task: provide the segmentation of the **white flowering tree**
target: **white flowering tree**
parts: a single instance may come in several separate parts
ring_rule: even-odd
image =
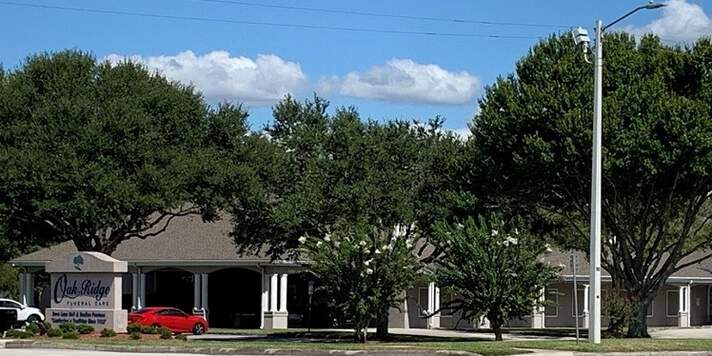
[[[548,246],[524,231],[520,231],[514,224],[505,224],[498,217],[474,219],[470,217],[462,224],[453,224],[441,223],[436,225],[434,242],[442,252],[435,262],[434,277],[439,285],[445,287],[456,296],[451,302],[442,304],[441,310],[460,311],[465,320],[475,321],[485,316],[488,320],[497,340],[502,340],[502,326],[509,320],[522,317],[531,314],[534,307],[541,303],[539,298],[543,287],[554,280],[560,267],[551,266],[541,261],[541,256],[547,252]]]
[[[299,239],[310,269],[319,279],[323,287],[323,291],[329,298],[334,307],[350,322],[354,330],[354,338],[356,342],[367,342],[366,329],[382,315],[387,315],[389,308],[398,307],[404,298],[403,291],[413,283],[418,274],[419,266],[414,259],[414,238],[412,229],[401,227],[378,229],[366,224],[348,224],[324,236],[304,236]]]

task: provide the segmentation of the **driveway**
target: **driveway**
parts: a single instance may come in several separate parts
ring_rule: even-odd
[[[649,333],[653,338],[668,339],[681,339],[685,338],[708,339],[712,339],[712,327],[696,327],[694,328],[650,328]]]

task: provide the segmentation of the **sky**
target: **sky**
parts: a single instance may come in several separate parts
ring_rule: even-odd
[[[27,56],[38,52],[78,49],[90,52],[99,59],[117,62],[128,59],[140,62],[171,79],[195,86],[211,104],[222,102],[242,103],[249,110],[252,129],[260,129],[271,120],[271,107],[288,93],[302,100],[317,94],[328,99],[332,108],[355,105],[364,119],[385,120],[426,120],[439,115],[446,119],[446,128],[464,133],[477,110],[479,100],[488,84],[513,72],[516,62],[538,41],[553,33],[566,32],[573,26],[583,26],[592,33],[595,20],[611,21],[645,1],[603,0],[580,2],[568,0],[395,0],[371,1],[280,0],[0,0],[0,62],[5,69],[17,68]],[[653,32],[670,42],[690,42],[701,36],[712,35],[712,0],[669,0],[664,9],[641,12],[619,24],[616,28],[638,34]]]

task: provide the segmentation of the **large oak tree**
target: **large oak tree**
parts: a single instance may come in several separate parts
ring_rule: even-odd
[[[77,50],[50,54],[39,54],[30,57],[15,70],[0,71],[0,220],[9,239],[23,239],[22,244],[46,245],[71,239],[80,250],[93,250],[111,254],[122,241],[132,238],[148,238],[162,232],[175,217],[198,213],[208,220],[214,219],[223,194],[220,190],[237,186],[248,177],[246,141],[254,140],[248,135],[245,112],[239,107],[224,104],[213,110],[193,88],[170,81],[131,62],[109,65]]]
[[[672,273],[710,257],[712,177],[712,42],[704,38],[689,48],[667,47],[654,37],[645,37],[638,42],[627,34],[607,34],[605,38],[603,98],[603,266],[623,288],[638,312],[628,330],[629,336],[647,336],[646,311],[657,291]],[[500,78],[487,90],[473,124],[470,152],[472,165],[465,186],[487,205],[514,215],[528,216],[541,223],[539,227],[552,228],[563,245],[587,250],[591,171],[592,67],[584,62],[580,48],[575,48],[569,36],[563,35],[543,40],[516,64],[516,73]]]

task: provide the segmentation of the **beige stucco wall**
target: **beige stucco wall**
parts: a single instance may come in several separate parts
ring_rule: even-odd
[[[545,315],[545,327],[575,327],[573,304],[574,300],[572,283],[560,281],[547,287],[547,295],[557,295],[558,302],[555,307],[549,307],[548,311],[555,311],[556,315]],[[648,326],[678,326],[677,306],[679,285],[664,285],[653,300],[652,313],[648,318]],[[711,323],[708,309],[709,301],[708,285],[693,284],[691,288],[690,305],[690,319],[692,327]],[[407,295],[409,328],[425,328],[427,324],[419,310],[427,308],[427,292],[422,293],[421,288],[427,291],[427,285],[409,289]],[[461,319],[459,312],[452,315],[442,315],[440,319],[441,328],[450,328],[469,329],[474,328],[473,323]],[[531,317],[527,316],[520,320],[512,320],[508,323],[508,327],[531,327]],[[585,328],[583,315],[583,284],[579,281],[579,299],[580,309],[579,326]],[[610,283],[602,283],[602,290],[603,298],[610,287]],[[393,326],[400,325],[397,320],[403,320],[402,315],[395,314]],[[671,299],[670,309],[674,314],[667,314],[667,299]],[[605,316],[602,321],[602,326],[608,326]],[[441,304],[445,302],[444,295]]]

